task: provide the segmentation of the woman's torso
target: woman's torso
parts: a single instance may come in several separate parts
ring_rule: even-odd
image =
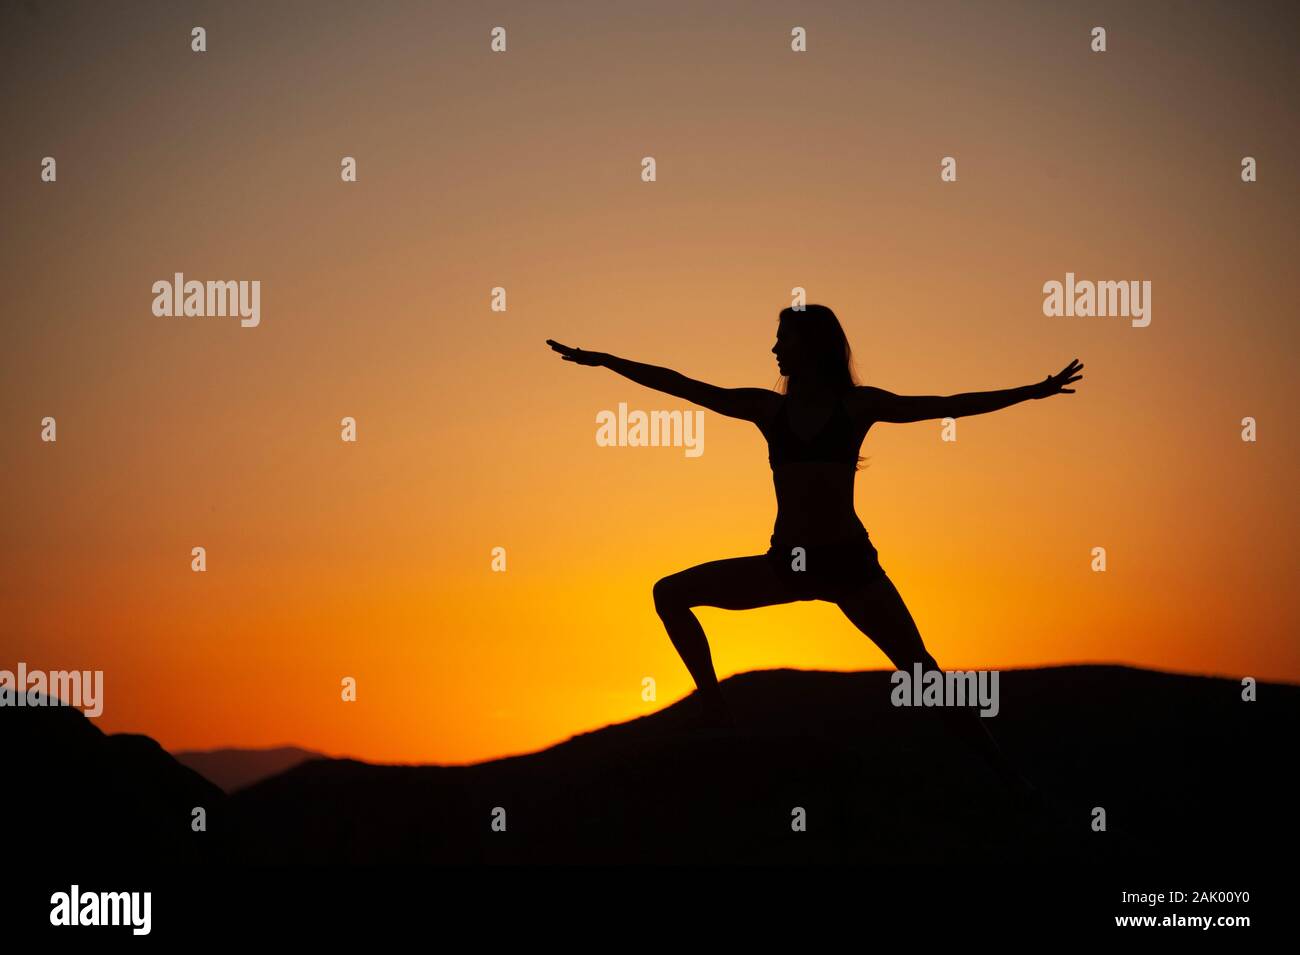
[[[841,396],[824,396],[805,399],[783,395],[766,421],[757,423],[768,442],[778,511],[773,532],[773,541],[812,545],[833,542],[867,532],[855,512],[853,495],[858,452],[871,422],[854,419]]]

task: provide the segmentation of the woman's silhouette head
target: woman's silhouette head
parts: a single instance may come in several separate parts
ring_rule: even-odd
[[[792,390],[820,389],[827,388],[837,393],[857,386],[853,369],[851,350],[845,334],[834,312],[828,306],[808,305],[801,311],[786,307],[780,312],[776,343],[771,351],[777,356],[779,371],[782,377],[778,390],[785,394]]]

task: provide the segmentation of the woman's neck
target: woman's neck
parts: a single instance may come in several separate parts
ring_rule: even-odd
[[[786,394],[792,396],[797,396],[801,398],[811,398],[815,399],[829,397],[833,391],[825,382],[817,379],[806,380],[790,377],[788,380]]]

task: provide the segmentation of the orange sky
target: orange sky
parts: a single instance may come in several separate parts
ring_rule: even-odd
[[[957,443],[940,442],[938,422],[873,427],[857,489],[858,511],[941,666],[1008,667],[1093,661],[1277,680],[1299,680],[1293,361],[1296,89],[1279,8],[1237,21],[1217,6],[1093,6],[1086,14],[1015,2],[974,9],[944,2],[867,11],[854,4],[495,5],[490,14],[410,5],[161,6],[135,23],[96,5],[4,12],[3,248],[7,305],[0,359],[0,419],[5,445],[0,667],[104,669],[104,730],[148,733],[170,749],[290,743],[383,761],[468,761],[527,750],[676,700],[692,687],[650,602],[654,580],[700,561],[765,551],[775,509],[764,443],[754,426],[706,413],[704,453],[595,445],[597,411],[689,407],[603,371],[560,362],[544,338],[611,352],[728,386],[774,384],[774,320],[796,285],[839,313],[864,381],[902,393],[950,393],[1027,385],[1078,357],[1087,365],[1080,393],[959,422]],[[828,603],[743,611],[700,610],[720,676],[756,668],[880,669],[886,659]],[[261,323],[153,316],[151,284],[180,270],[189,278],[261,280]],[[1153,322],[1043,316],[1041,285],[1069,271],[1083,278],[1151,280]],[[1087,50],[1093,20],[1110,30],[1107,54]],[[510,52],[489,54],[488,30],[507,26]],[[809,53],[788,51],[791,25],[809,28]],[[190,53],[189,28],[207,25],[209,52]],[[1241,156],[1259,158],[1260,182],[1239,181]],[[339,181],[340,157],[358,158],[359,182]],[[958,158],[958,182],[938,181],[942,156]],[[342,416],[358,419],[359,442],[339,441]],[[57,184],[37,179],[45,155],[58,158]],[[57,444],[38,440],[44,415],[58,419]],[[341,677],[358,679],[358,702],[339,701]],[[491,573],[492,547],[508,548],[508,572]],[[190,572],[194,545],[208,548],[208,572]],[[1259,420],[1259,442],[1239,440],[1245,415]],[[1092,547],[1107,547],[1109,571],[1090,571]],[[496,285],[508,289],[507,313],[487,308]],[[658,182],[639,181],[645,155],[657,158]],[[659,703],[641,701],[643,677],[657,679]]]

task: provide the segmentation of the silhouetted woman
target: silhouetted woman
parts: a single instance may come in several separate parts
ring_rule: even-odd
[[[569,362],[606,367],[631,380],[727,416],[754,422],[767,440],[778,509],[768,553],[707,562],[659,580],[653,588],[654,603],[672,641],[699,688],[706,724],[726,726],[734,723],[718,684],[705,634],[691,608],[703,606],[740,610],[818,598],[835,603],[850,621],[878,645],[897,669],[909,672],[918,661],[926,671],[938,669],[898,591],[878,563],[877,552],[854,508],[854,477],[860,461],[858,452],[869,428],[876,422],[900,423],[990,413],[1027,400],[1074,392],[1066,386],[1081,378],[1078,360],[1036,384],[1005,390],[942,396],[903,396],[855,382],[849,343],[832,309],[811,304],[803,311],[787,308],[780,312],[774,352],[784,389],[724,388],[685,377],[676,371],[546,341]],[[939,707],[952,729],[979,749],[1005,783],[1019,791],[1033,789],[1002,755],[973,707]]]

